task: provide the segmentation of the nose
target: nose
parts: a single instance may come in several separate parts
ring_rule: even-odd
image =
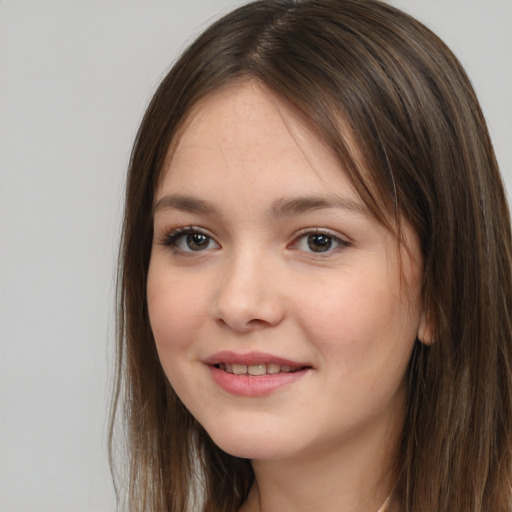
[[[270,258],[263,258],[254,254],[241,254],[227,260],[219,278],[219,283],[213,306],[215,320],[222,325],[242,333],[277,325],[283,320],[285,313],[285,305],[279,290],[278,280],[280,273],[275,262],[271,263]]]

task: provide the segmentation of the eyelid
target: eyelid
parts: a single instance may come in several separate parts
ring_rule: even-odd
[[[304,228],[295,233],[294,240],[287,246],[290,247],[296,246],[301,240],[310,235],[320,234],[321,235],[326,235],[339,244],[337,247],[327,250],[323,252],[303,251],[320,257],[329,255],[351,246],[353,244],[347,238],[339,233],[326,228],[315,227],[313,228]]]
[[[176,243],[179,238],[191,234],[202,234],[216,244],[217,248],[220,248],[220,244],[216,241],[214,236],[207,230],[199,226],[193,225],[188,225],[186,226],[181,226],[168,230],[164,230],[162,234],[156,238],[158,244],[172,248],[173,250],[182,254],[192,254],[196,253],[199,254],[207,251],[186,251],[178,247]]]
[[[326,257],[346,248],[354,244],[346,236],[342,235],[338,232],[325,228],[315,227],[301,229],[294,234],[294,238],[287,246],[288,249],[297,250],[319,257]],[[162,234],[156,237],[156,242],[161,245],[168,247],[181,254],[200,254],[212,250],[211,248],[197,251],[189,250],[191,251],[181,249],[176,242],[183,236],[191,234],[202,234],[217,246],[213,249],[219,249],[221,246],[209,230],[196,225],[177,226],[176,228],[163,230]],[[316,252],[298,248],[297,246],[305,237],[316,234],[324,235],[332,239],[337,245],[324,251]]]

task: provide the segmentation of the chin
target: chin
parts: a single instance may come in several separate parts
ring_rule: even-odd
[[[243,446],[232,442],[224,443],[216,443],[222,450],[231,455],[236,457],[254,460],[276,460],[286,458],[287,454],[285,449],[283,451],[282,447],[273,449],[273,447],[265,446],[263,442],[253,441],[252,443],[243,445]]]
[[[291,445],[289,437],[285,438],[275,435],[275,431],[272,436],[265,432],[250,432],[246,431],[242,432],[237,429],[227,428],[216,432],[215,430],[207,431],[214,443],[225,452],[229,454],[240,458],[266,460],[275,460],[285,458],[296,451]]]

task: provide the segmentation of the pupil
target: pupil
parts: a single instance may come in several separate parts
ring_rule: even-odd
[[[200,250],[206,248],[208,245],[208,237],[202,234],[198,233],[192,233],[187,236],[187,243],[188,247],[192,250]]]
[[[332,237],[322,234],[308,235],[308,247],[314,252],[322,252],[326,251],[330,249],[332,244]]]

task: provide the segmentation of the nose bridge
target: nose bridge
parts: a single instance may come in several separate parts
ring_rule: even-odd
[[[220,271],[219,282],[214,306],[216,319],[236,330],[246,331],[259,327],[276,325],[282,317],[283,311],[280,303],[276,280],[279,273],[276,262],[271,254],[256,250],[250,243],[242,249],[233,252],[226,258],[224,266]]]

